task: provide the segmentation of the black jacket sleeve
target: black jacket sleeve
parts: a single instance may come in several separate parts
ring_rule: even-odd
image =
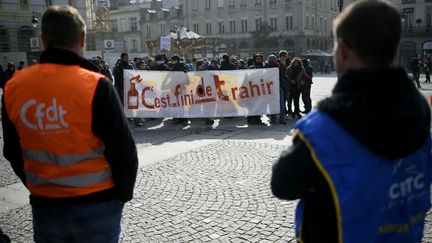
[[[2,98],[2,108],[1,115],[3,134],[4,143],[3,154],[5,158],[9,161],[15,173],[26,186],[26,182],[24,170],[24,164],[22,156],[22,151],[20,143],[20,138],[17,131],[15,126],[9,118],[5,105],[4,96]]]
[[[272,172],[271,185],[272,193],[277,197],[281,199],[293,200],[304,197],[307,192],[314,191],[318,186],[322,184],[324,179],[313,161],[309,150],[305,143],[297,137],[293,140],[293,146],[281,154],[278,160],[273,165]]]
[[[111,83],[105,79],[101,79],[96,89],[93,102],[93,118],[92,129],[93,133],[103,141],[105,145],[105,157],[110,164],[112,169],[112,174],[115,185],[115,191],[118,199],[124,202],[131,200],[133,196],[133,190],[136,178],[138,165],[137,150],[125,116],[117,93]]]

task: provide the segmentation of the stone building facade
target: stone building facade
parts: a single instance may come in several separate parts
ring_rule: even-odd
[[[312,49],[327,50],[332,50],[332,44],[331,23],[338,13],[337,0],[307,0],[303,1],[289,0],[180,0],[180,8],[184,17],[180,19],[182,25],[186,26],[191,30],[203,36],[221,38],[221,43],[218,49],[218,53],[225,53],[237,55],[243,57],[252,55],[257,52],[274,52],[284,48],[294,55],[300,55]],[[271,28],[269,37],[276,39],[271,46],[263,48],[252,33],[261,29],[264,24]],[[162,26],[161,20],[154,22],[143,22],[144,29],[150,28],[157,35],[162,33],[156,30]],[[204,56],[210,51],[201,49],[201,53],[195,53]]]
[[[46,10],[47,6],[54,4],[59,5],[71,5],[78,9],[84,18],[86,18],[86,1],[70,0],[18,0],[16,1],[0,1],[0,50],[1,56],[0,63],[4,65],[11,60],[13,62],[24,61],[26,65],[31,59],[37,59],[42,49],[42,45],[39,37],[40,33],[40,27],[42,14]]]
[[[415,55],[420,55],[423,59],[427,57],[432,57],[432,0],[393,0],[392,2],[397,6],[400,11],[402,20],[402,38],[396,63],[408,68],[411,58]]]

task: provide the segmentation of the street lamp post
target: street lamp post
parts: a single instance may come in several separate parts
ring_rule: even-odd
[[[189,48],[190,43],[186,41],[188,40],[187,39],[183,40],[181,38],[181,33],[179,32],[183,31],[190,32],[190,29],[187,27],[179,27],[175,24],[171,26],[171,28],[170,32],[172,33],[176,33],[177,35],[176,43],[178,52],[177,54],[181,55],[179,56],[184,56],[185,54],[185,49]],[[187,38],[186,36],[185,38]]]
[[[170,32],[172,33],[176,33],[177,35],[176,44],[178,52],[177,54],[181,55],[180,50],[181,52],[182,46],[181,48],[180,35],[180,30],[178,26],[176,25],[172,25],[171,28]]]
[[[30,46],[29,61],[32,62],[33,60],[37,60],[40,53],[40,47],[39,28],[39,19],[41,16],[42,15],[38,12],[32,12],[32,14],[31,23],[34,29],[34,35],[31,39],[30,37]]]
[[[344,5],[344,0],[338,0],[339,13],[340,11],[341,13]]]
[[[31,13],[33,14],[31,22],[33,27],[36,28],[37,28],[38,24],[38,18],[36,17],[38,13],[36,12]]]

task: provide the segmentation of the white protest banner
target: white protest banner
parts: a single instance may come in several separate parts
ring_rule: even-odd
[[[279,102],[279,68],[269,68],[267,69],[259,69],[224,71],[173,72],[134,70],[124,70],[124,110],[127,117],[188,117],[192,118],[203,117],[226,117],[268,114],[279,114],[280,109]]]
[[[168,34],[168,36],[161,36],[160,39],[160,50],[163,52],[169,52],[171,49],[171,38]]]
[[[109,9],[110,5],[110,1],[108,0],[96,0],[95,2],[97,7],[108,7]]]

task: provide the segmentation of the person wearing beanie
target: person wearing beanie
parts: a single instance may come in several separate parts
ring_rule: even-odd
[[[222,56],[221,67],[220,65],[220,70],[236,70],[237,68],[234,64],[230,62],[230,60],[229,55],[226,54]]]
[[[171,65],[169,71],[181,71],[185,73],[187,72],[187,68],[185,66],[181,61],[180,63],[180,56],[177,54],[175,54],[171,56],[170,61]],[[186,118],[173,118],[172,122],[173,121],[176,124],[182,124],[185,126],[187,126],[189,124],[189,120]]]
[[[274,63],[278,60],[277,59],[276,55],[272,54],[270,54],[267,59],[267,63]]]
[[[237,65],[239,70],[244,69],[246,69],[246,63],[243,59],[239,59],[238,64],[239,65]]]
[[[250,67],[251,69],[264,68],[264,60],[262,54],[258,53],[259,54],[254,55],[253,59],[253,63],[251,67]],[[261,118],[259,115],[254,115],[256,116],[247,116],[247,123],[251,125],[263,125]]]
[[[155,61],[164,61],[162,57],[163,56],[159,54],[154,57]]]
[[[166,66],[165,61],[162,55],[156,55],[154,59],[155,59],[156,63],[152,69],[152,70],[163,71],[168,71],[169,69],[167,65]]]
[[[208,65],[208,70],[219,70],[218,64],[218,60],[214,60],[216,59],[212,60],[211,61],[209,67]]]

